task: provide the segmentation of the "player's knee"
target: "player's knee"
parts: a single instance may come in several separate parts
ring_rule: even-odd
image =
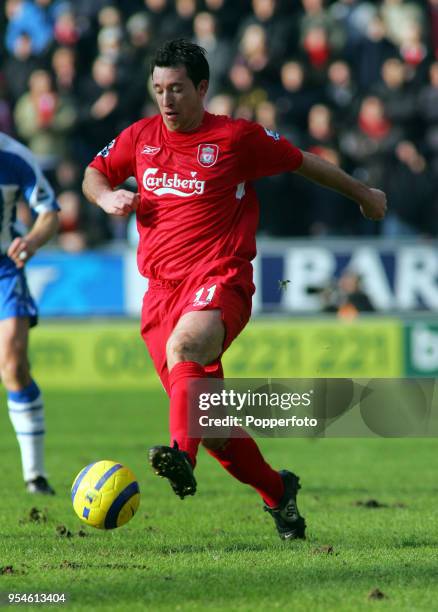
[[[214,451],[218,451],[222,449],[227,443],[228,442],[228,438],[203,438],[201,441],[202,445],[208,450]]]
[[[175,362],[193,360],[197,358],[201,355],[202,349],[200,343],[189,333],[182,332],[171,336],[168,341],[166,347],[166,352],[168,360]]]

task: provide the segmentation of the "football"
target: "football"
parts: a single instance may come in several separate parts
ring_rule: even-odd
[[[76,477],[72,485],[71,496],[74,510],[81,521],[95,528],[107,530],[122,526],[132,518],[138,509],[140,501],[140,493],[138,483],[134,474],[128,467],[110,460],[102,460],[90,464],[83,468]]]

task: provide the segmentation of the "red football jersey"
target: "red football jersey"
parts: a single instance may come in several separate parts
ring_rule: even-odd
[[[140,237],[137,257],[139,270],[145,277],[181,280],[196,267],[226,256],[235,256],[252,261],[256,253],[255,238],[258,221],[258,203],[251,181],[259,178],[298,169],[302,162],[302,152],[276,133],[266,129],[255,123],[218,116],[205,112],[201,126],[192,132],[172,132],[167,129],[160,115],[143,119],[131,125],[97,155],[90,165],[104,174],[114,188],[131,176],[136,177],[141,202],[137,211],[137,225]]]

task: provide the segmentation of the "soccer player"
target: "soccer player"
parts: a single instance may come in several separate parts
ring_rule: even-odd
[[[368,219],[382,219],[386,208],[384,193],[359,182],[336,167],[311,154],[301,151],[278,134],[251,122],[213,115],[204,110],[203,102],[208,88],[209,68],[203,48],[182,39],[166,42],[157,52],[152,63],[152,83],[160,113],[132,124],[98,154],[86,170],[83,187],[86,197],[109,214],[123,216],[136,211],[139,234],[138,268],[150,280],[143,302],[141,332],[162,382],[170,398],[170,446],[156,446],[150,450],[149,459],[156,473],[169,479],[172,488],[181,498],[195,493],[196,483],[193,473],[199,443],[235,478],[253,487],[262,497],[266,510],[273,516],[281,539],[304,538],[305,522],[295,503],[300,479],[290,471],[275,471],[264,459],[254,440],[248,435],[226,439],[201,439],[188,436],[188,379],[211,377],[222,378],[221,356],[249,321],[253,289],[251,261],[256,254],[255,237],[258,218],[258,205],[251,181],[282,172],[294,172],[343,194],[357,203]],[[132,175],[137,178],[138,194],[116,188]]]
[[[29,291],[24,270],[25,263],[34,255],[38,248],[47,242],[57,230],[59,208],[52,189],[43,175],[33,155],[30,150],[0,131],[0,337],[0,376],[7,391],[9,415],[19,443],[24,478],[27,492],[52,495],[54,491],[48,482],[44,466],[44,436],[45,430],[43,400],[38,386],[31,376],[28,358],[28,330],[37,324],[37,308]],[[21,195],[26,200],[35,219],[33,226],[27,234],[20,237],[15,229],[17,202]]]

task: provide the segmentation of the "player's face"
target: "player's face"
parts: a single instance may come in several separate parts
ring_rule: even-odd
[[[158,106],[166,127],[172,131],[191,131],[200,125],[204,112],[203,102],[208,86],[207,80],[202,80],[196,88],[192,81],[187,75],[186,67],[182,66],[173,68],[167,67],[155,67],[152,77],[153,87]]]

